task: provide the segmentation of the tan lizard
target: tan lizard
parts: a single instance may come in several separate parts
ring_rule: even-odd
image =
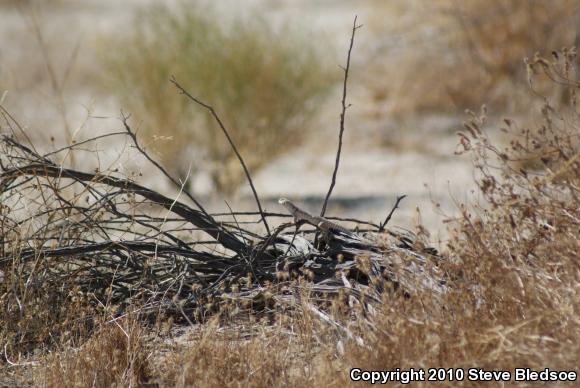
[[[342,232],[352,234],[353,232],[323,217],[318,216],[314,216],[303,210],[299,208],[293,203],[289,200],[285,198],[280,198],[278,202],[285,207],[288,212],[293,216],[295,221],[297,224],[306,223],[316,227],[325,233],[327,233],[333,230]]]

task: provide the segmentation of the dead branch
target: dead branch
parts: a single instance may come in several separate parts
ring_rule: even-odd
[[[254,185],[248,169],[243,159],[225,126],[220,118],[215,111],[213,107],[201,101],[194,97],[181,86],[172,75],[171,81],[178,89],[180,92],[192,101],[208,110],[219,126],[226,137],[232,149],[236,155],[244,171],[244,172],[252,191],[261,216],[262,221],[266,229],[267,234],[270,235],[270,230],[260,202],[259,197]]]
[[[71,179],[81,182],[87,182],[100,183],[112,187],[122,189],[124,193],[131,193],[139,195],[156,204],[162,206],[168,210],[182,217],[187,221],[200,228],[221,243],[224,247],[238,253],[249,253],[246,246],[236,237],[230,233],[223,230],[217,222],[202,212],[192,209],[183,203],[177,202],[156,192],[128,180],[118,178],[101,174],[100,173],[94,174],[77,171],[69,169],[62,169],[52,165],[34,163],[26,166],[11,169],[4,171],[0,174],[0,192],[4,192],[11,189],[11,183],[17,178],[23,176],[51,177],[56,178],[62,177]]]
[[[407,196],[405,195],[400,195],[402,196],[397,196],[396,201],[394,205],[389,213],[386,218],[384,222],[380,225],[378,229],[380,233],[381,232],[384,231],[385,226],[387,225],[395,211],[398,207],[399,203]]]
[[[342,104],[342,110],[340,116],[340,126],[337,153],[331,183],[327,194],[324,201],[320,216],[324,217],[329,199],[336,183],[336,179],[339,165],[342,147],[344,128],[345,130],[345,117],[348,106],[346,105],[347,87],[348,76],[350,67],[350,61],[356,30],[362,27],[362,25],[356,25],[357,16],[355,16],[352,29],[350,44],[347,57],[347,62],[344,71],[343,92],[341,104]]]

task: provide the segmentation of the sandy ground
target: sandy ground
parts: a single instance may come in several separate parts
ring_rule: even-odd
[[[387,102],[374,100],[367,87],[370,77],[356,77],[369,71],[374,48],[382,44],[370,28],[360,30],[357,37],[352,66],[353,81],[350,85],[349,100],[353,105],[348,112],[345,143],[332,203],[327,214],[381,221],[389,211],[397,195],[408,195],[393,219],[392,224],[409,227],[415,222],[418,208],[421,213],[421,220],[433,234],[433,239],[444,238],[441,211],[450,215],[454,213],[454,201],[464,202],[470,199],[473,188],[472,166],[468,159],[454,155],[456,140],[454,133],[460,127],[460,120],[445,116],[413,117],[402,124],[385,114]],[[68,122],[78,139],[94,134],[120,130],[119,107],[114,100],[92,92],[83,80],[94,68],[94,49],[102,36],[118,33],[129,27],[131,18],[137,8],[156,1],[131,0],[85,0],[81,1],[55,1],[56,5],[42,8],[36,15],[45,37],[49,55],[56,66],[66,67],[68,57],[75,60],[64,94]],[[8,6],[0,6],[0,92],[6,92],[3,103],[41,142],[50,148],[50,136],[56,137],[56,142],[62,141],[62,117],[47,78],[43,58],[31,28],[30,15]],[[337,87],[336,97],[330,99],[320,119],[320,130],[312,135],[301,148],[282,155],[263,170],[254,173],[255,183],[269,210],[281,211],[276,202],[279,196],[289,197],[316,213],[328,189],[336,153],[340,94]],[[263,9],[273,23],[291,23],[295,20],[309,26],[312,36],[334,40],[337,52],[332,54],[343,64],[354,14],[363,23],[381,18],[376,3],[370,1],[284,0],[238,2],[223,0],[216,2],[225,16],[243,12],[252,5]],[[118,153],[126,149],[125,144],[103,144],[99,162],[133,168],[131,157],[125,154],[118,160]],[[249,189],[243,188],[233,198],[229,198],[230,203],[241,208],[253,208]],[[200,195],[209,195],[202,175],[194,179],[194,186]],[[171,192],[164,182],[153,176],[144,177],[146,183]],[[75,162],[87,168],[96,162],[94,157],[84,156]],[[213,208],[223,208],[223,198],[208,198]],[[435,210],[434,202],[441,204],[440,210]]]

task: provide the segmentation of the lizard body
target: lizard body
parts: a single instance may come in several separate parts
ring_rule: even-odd
[[[352,234],[352,232],[344,227],[325,218],[320,216],[316,216],[312,215],[296,206],[296,205],[289,200],[285,198],[280,198],[278,202],[285,207],[288,212],[293,216],[296,223],[307,223],[311,225],[316,227],[324,232],[327,232],[332,230],[339,231],[350,234]]]

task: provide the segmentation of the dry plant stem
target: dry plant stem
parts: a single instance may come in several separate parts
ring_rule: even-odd
[[[382,232],[390,220],[395,211],[398,207],[398,206],[402,199],[403,199],[407,196],[405,195],[400,195],[402,196],[397,196],[396,202],[383,223],[379,226],[379,232]]]
[[[75,142],[74,144],[68,145],[47,153],[42,156],[46,158],[64,151],[71,151],[75,148],[77,148],[82,145],[90,143],[100,139],[122,135],[126,135],[126,132],[112,132],[90,138],[82,141]]]
[[[340,116],[340,125],[338,147],[336,157],[335,165],[330,186],[321,211],[320,216],[324,217],[329,199],[336,183],[337,171],[338,171],[342,147],[344,128],[345,130],[345,115],[348,107],[346,104],[347,88],[347,84],[350,65],[350,61],[356,30],[363,25],[356,25],[357,17],[355,15],[352,31],[349,49],[348,51],[346,67],[344,69],[344,76],[342,102],[342,110]]]
[[[260,213],[262,221],[269,236],[271,233],[260,202],[258,194],[255,188],[249,171],[243,159],[220,118],[215,111],[212,106],[208,105],[194,97],[181,86],[173,76],[170,81],[180,90],[180,92],[194,102],[208,110],[220,127],[237,157],[243,169],[252,191]]]

